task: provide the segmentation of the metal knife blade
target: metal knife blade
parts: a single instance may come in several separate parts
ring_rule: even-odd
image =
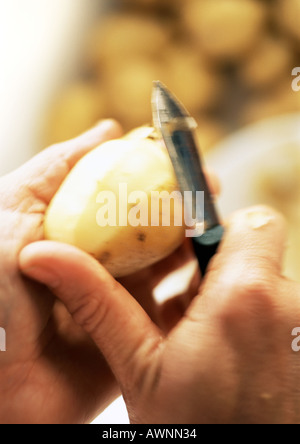
[[[181,191],[184,196],[186,191],[192,191],[193,200],[192,207],[189,205],[196,217],[196,224],[204,221],[204,225],[205,232],[202,236],[194,237],[193,242],[196,254],[203,274],[211,257],[216,251],[223,235],[223,228],[220,224],[219,218],[214,203],[213,197],[209,188],[202,168],[202,164],[194,134],[194,130],[197,126],[196,122],[190,115],[183,105],[179,101],[160,81],[154,82],[152,98],[153,121],[156,128],[161,134],[169,153]],[[197,206],[195,197],[197,191],[204,191],[204,216]]]

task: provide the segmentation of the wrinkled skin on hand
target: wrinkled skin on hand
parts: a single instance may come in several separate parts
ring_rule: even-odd
[[[70,170],[83,155],[106,140],[123,135],[117,123],[112,121],[103,121],[94,128],[75,139],[51,147],[43,151],[17,170],[0,179],[0,268],[1,272],[0,291],[0,326],[6,330],[7,352],[0,352],[0,423],[89,423],[121,392],[117,382],[98,347],[81,326],[74,321],[63,303],[56,296],[54,291],[41,283],[46,277],[45,271],[39,271],[39,278],[35,281],[25,276],[32,272],[33,263],[24,265],[22,275],[19,266],[19,255],[24,247],[43,240],[43,221],[47,206]],[[180,316],[197,288],[199,276],[194,279],[186,293],[174,299],[174,310],[170,309],[170,303],[166,304],[167,317],[163,306],[158,309],[153,300],[152,289],[170,271],[188,261],[194,260],[189,245],[184,245],[169,258],[140,273],[124,278],[123,283],[143,305],[153,319],[168,329]],[[69,247],[63,244],[44,243],[40,256],[36,258],[38,265],[49,252],[47,245],[54,246],[55,252],[51,259],[52,265],[70,278],[69,284],[75,288],[78,278],[84,286],[86,275],[77,269],[76,277],[74,267],[69,255]],[[216,180],[212,178],[212,186],[216,191],[218,187]],[[59,262],[54,258],[55,254],[59,254]]]
[[[132,423],[154,424],[261,423],[300,423],[299,356],[292,349],[292,330],[300,324],[299,285],[284,278],[281,273],[282,258],[285,247],[285,225],[282,217],[269,208],[257,207],[236,212],[225,226],[225,235],[218,252],[212,260],[197,293],[181,317],[171,330],[163,330],[156,325],[127,290],[110,276],[100,264],[82,252],[69,247],[68,261],[73,273],[57,268],[57,264],[63,264],[64,259],[56,250],[55,244],[39,242],[25,247],[20,256],[20,267],[30,276],[48,285],[60,300],[64,302],[75,322],[87,332],[106,358],[120,384]],[[86,279],[75,277],[80,272]]]
[[[0,326],[6,330],[7,351],[0,354],[0,423],[87,422],[119,393],[115,380],[100,352],[82,329],[76,325],[62,303],[54,298],[53,293],[44,286],[21,275],[18,265],[18,255],[25,245],[43,239],[43,220],[48,204],[61,183],[72,167],[85,153],[103,141],[119,135],[121,130],[114,122],[106,121],[78,138],[49,148],[14,172],[0,179],[0,243],[1,247],[0,260],[1,279],[0,290]]]

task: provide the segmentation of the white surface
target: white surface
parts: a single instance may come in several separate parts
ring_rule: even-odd
[[[93,10],[94,0],[0,0],[0,58],[1,62],[0,81],[0,176],[21,164],[43,147],[38,145],[38,130],[40,122],[48,103],[57,87],[64,81],[71,72],[78,55],[78,47],[81,42],[82,34],[89,22]]]
[[[114,401],[105,411],[92,422],[92,424],[129,424],[129,420],[125,404],[122,397],[120,397]]]

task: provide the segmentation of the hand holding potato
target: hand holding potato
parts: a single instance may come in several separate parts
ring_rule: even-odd
[[[282,218],[272,211],[261,207],[238,212],[227,225],[226,235],[217,256],[213,260],[196,297],[173,329],[160,329],[148,316],[135,299],[90,255],[72,246],[50,241],[36,242],[43,237],[41,228],[45,209],[70,168],[88,151],[106,137],[117,136],[117,128],[110,125],[106,129],[102,126],[79,138],[43,152],[24,167],[1,179],[1,232],[2,254],[0,258],[5,274],[1,289],[1,324],[7,333],[7,352],[0,354],[1,422],[40,423],[83,422],[93,418],[118,392],[115,381],[94,344],[100,348],[121,384],[132,422],[155,423],[298,423],[299,399],[297,393],[298,357],[291,349],[291,333],[299,321],[299,285],[281,278],[280,267],[285,239]],[[132,281],[127,277],[123,283],[137,293],[144,293],[168,271],[165,262],[144,271]],[[173,266],[191,258],[188,248],[173,255]],[[18,270],[18,263],[24,275],[50,288],[21,277]],[[30,399],[23,409],[19,399]]]
[[[68,309],[74,320],[87,332],[103,353],[120,383],[132,423],[153,424],[187,424],[228,423],[241,424],[298,423],[300,402],[298,386],[299,358],[292,349],[292,331],[299,325],[300,313],[299,296],[300,286],[281,277],[281,263],[285,243],[284,224],[282,217],[268,208],[256,207],[237,212],[227,224],[225,237],[218,253],[213,259],[207,274],[196,296],[177,325],[167,334],[157,327],[123,286],[117,283],[95,259],[71,246],[68,247],[68,257],[62,257],[55,244],[36,243],[25,248],[21,255],[20,262],[23,269],[27,269],[27,275],[49,286]]]
[[[82,156],[100,143],[120,135],[120,128],[113,122],[105,121],[85,134],[73,140],[49,148],[9,175],[0,178],[0,241],[1,247],[0,326],[5,329],[7,341],[6,352],[0,354],[0,423],[74,423],[90,421],[119,393],[115,380],[99,351],[80,327],[76,326],[64,307],[47,288],[24,278],[19,271],[18,258],[20,252],[25,245],[43,239],[43,218],[49,202],[70,170]],[[63,244],[58,251],[63,251]]]
[[[43,258],[49,254],[49,247],[54,253],[50,262],[64,273],[73,275],[72,280],[82,280],[82,284],[86,283],[85,267],[77,276],[69,257],[70,246],[60,243],[38,242],[40,254],[36,263],[19,260],[20,251],[27,245],[44,240],[43,223],[47,207],[68,173],[83,156],[101,143],[121,136],[121,130],[115,122],[104,121],[91,130],[75,139],[48,148],[17,170],[0,179],[0,242],[1,246],[0,327],[6,330],[6,352],[0,352],[0,423],[75,423],[90,422],[120,393],[117,383],[99,350],[80,326],[76,325],[61,302],[55,298],[53,291],[25,277],[20,273],[19,264],[26,275],[40,268],[39,279],[46,279],[46,273],[41,270]],[[153,287],[170,271],[193,259],[190,249],[182,246],[167,260],[132,276],[128,276],[123,282],[145,306],[153,319],[161,316],[153,305],[152,294]],[[191,294],[182,295],[185,302],[195,291],[195,281],[190,288]],[[173,321],[168,310],[168,325]],[[73,247],[71,254],[81,252]],[[55,264],[55,254],[59,255],[59,260]]]
[[[90,253],[104,265],[110,273],[117,277],[131,274],[168,256],[182,244],[184,239],[184,221],[176,227],[176,216],[183,214],[183,203],[180,195],[168,200],[168,196],[179,189],[167,150],[162,141],[156,136],[153,128],[142,128],[120,139],[107,142],[84,156],[70,173],[50,204],[45,217],[45,239],[72,244]],[[169,214],[169,224],[164,226],[165,220]]]

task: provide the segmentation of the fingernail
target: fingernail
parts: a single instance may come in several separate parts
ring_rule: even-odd
[[[54,271],[43,267],[37,266],[33,266],[21,271],[29,277],[39,282],[44,284],[49,287],[54,289],[60,286],[60,279]]]
[[[114,125],[114,121],[111,119],[103,119],[105,120],[100,120],[95,124],[94,128],[96,128],[100,129],[104,131],[106,130],[110,130],[113,126]]]
[[[271,214],[264,210],[254,210],[246,213],[246,221],[249,227],[255,230],[258,229],[262,228],[268,225],[272,222],[274,218]]]

